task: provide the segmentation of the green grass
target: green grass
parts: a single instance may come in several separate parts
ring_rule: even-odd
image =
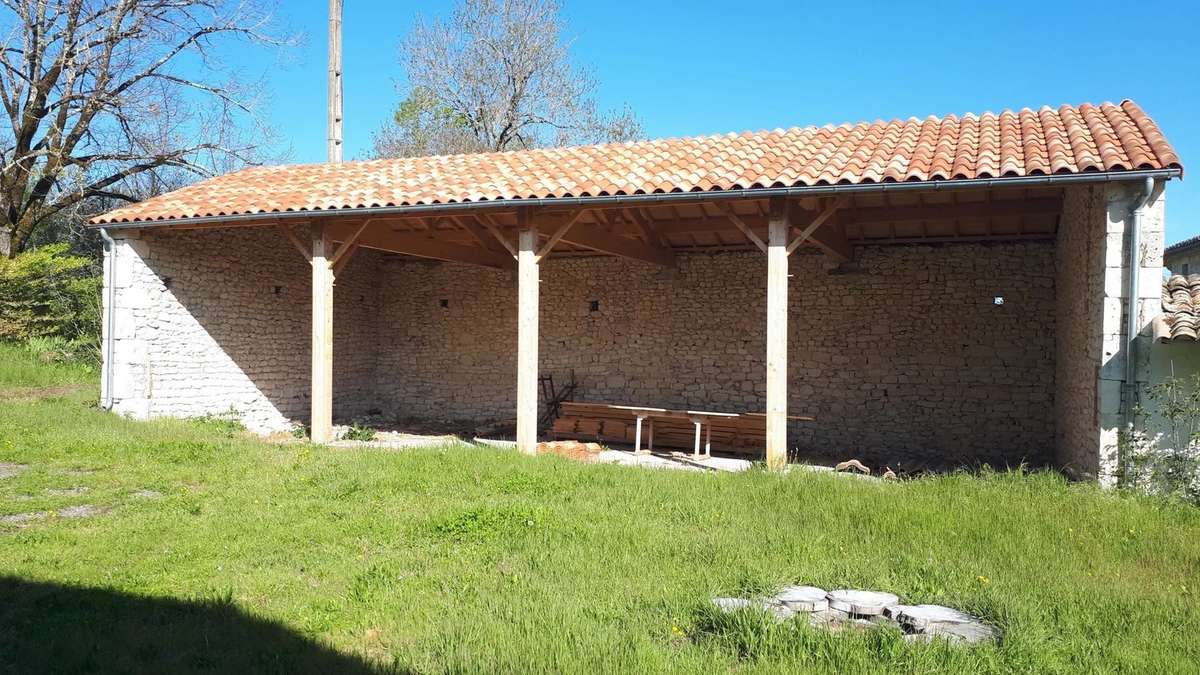
[[[27,393],[32,389],[55,386],[68,387],[72,385],[91,384],[96,376],[94,368],[85,364],[45,360],[25,346],[0,341],[0,401],[5,400],[6,393],[9,397]]]
[[[423,451],[350,450],[258,442],[228,425],[180,421],[134,422],[95,409],[94,387],[63,396],[0,402],[0,461],[28,466],[0,483],[0,516],[44,510],[47,517],[20,525],[0,523],[0,672],[247,672],[713,672],[1190,672],[1200,660],[1200,509],[1067,484],[1052,474],[993,473],[882,483],[803,473],[718,475],[583,465],[563,459],[457,446]],[[946,603],[977,613],[1005,630],[999,645],[972,649],[908,644],[891,631],[835,636],[791,624],[778,626],[753,615],[717,616],[706,603],[713,595],[764,592],[790,582],[892,591],[910,602]],[[0,382],[43,387],[79,381],[72,372],[54,374],[0,359]],[[55,515],[81,503],[112,509],[93,518],[71,519]],[[46,491],[88,487],[82,495]]]

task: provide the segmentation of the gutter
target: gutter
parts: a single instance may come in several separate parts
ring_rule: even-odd
[[[386,206],[251,213],[126,222],[95,223],[91,226],[113,229],[139,229],[190,224],[232,224],[249,221],[276,220],[308,220],[340,216],[372,217],[528,207],[569,207],[588,208],[613,205],[643,206],[776,197],[798,197],[840,194],[922,191],[949,191],[984,188],[1049,186],[1137,181],[1153,179],[1169,179],[1183,176],[1180,168],[972,179],[858,184],[847,184],[623,195],[610,195],[579,197],[522,198],[400,206]]]
[[[103,394],[101,405],[102,409],[111,410],[114,404],[113,389],[113,360],[115,337],[114,331],[115,321],[115,288],[116,258],[115,242],[104,226],[98,229],[107,256],[104,289],[106,296],[105,327],[103,337],[103,354],[102,368],[104,372],[103,385]]]
[[[1136,198],[1126,221],[1130,230],[1127,264],[1126,315],[1126,349],[1124,386],[1125,394],[1122,398],[1122,409],[1124,426],[1131,432],[1134,428],[1137,393],[1137,367],[1138,339],[1140,331],[1139,318],[1140,311],[1139,282],[1141,263],[1141,225],[1144,212],[1154,193],[1157,181],[1152,177],[1146,176],[1141,193]],[[1131,457],[1118,457],[1118,463],[1122,466],[1124,475],[1128,475]]]

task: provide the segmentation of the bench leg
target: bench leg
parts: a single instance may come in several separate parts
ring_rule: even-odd
[[[701,429],[702,423],[698,421],[694,421],[695,432],[694,441],[694,457],[699,458],[700,456]]]
[[[642,425],[644,417],[639,416],[636,418],[635,441],[635,454],[639,455],[644,454],[641,446],[642,430]]]

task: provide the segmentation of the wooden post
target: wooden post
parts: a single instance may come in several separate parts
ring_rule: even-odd
[[[328,130],[328,161],[336,163],[343,162],[343,112],[342,101],[343,97],[342,76],[342,0],[330,0],[329,7],[328,102],[327,120]]]
[[[522,453],[536,454],[537,436],[538,331],[539,267],[537,259],[538,231],[527,210],[523,209],[518,212],[518,338],[517,381],[517,447]]]
[[[312,443],[329,443],[332,439],[332,389],[333,313],[333,284],[334,278],[331,264],[332,244],[326,235],[324,225],[315,222],[312,226],[312,335],[311,416],[310,425]]]
[[[788,246],[789,226],[786,201],[774,197],[771,201],[768,228],[767,331],[766,378],[766,459],[768,468],[778,471],[787,465],[787,328]]]

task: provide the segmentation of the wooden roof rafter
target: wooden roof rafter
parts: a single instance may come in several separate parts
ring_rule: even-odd
[[[481,247],[465,245],[429,236],[423,233],[398,232],[383,228],[375,227],[366,229],[356,238],[359,247],[451,262],[460,262],[502,269],[515,268],[515,260]],[[335,241],[345,241],[354,234],[353,223],[343,221],[331,223],[327,226],[331,238]]]
[[[764,198],[710,199],[698,194],[696,201],[681,205],[648,203],[589,206],[522,206],[516,201],[483,209],[471,205],[432,214],[399,213],[375,216],[360,246],[394,253],[507,268],[514,256],[515,215],[518,208],[534,209],[542,228],[542,242],[572,217],[576,222],[555,242],[554,255],[616,255],[658,264],[672,265],[675,250],[742,250],[764,246],[767,221]],[[801,241],[791,239],[792,250],[811,245],[837,257],[845,257],[852,246],[870,243],[911,243],[917,241],[980,241],[979,237],[1022,240],[1043,239],[1055,232],[1063,204],[1063,189],[1050,187],[1012,188],[968,191],[883,191],[876,193],[839,193],[826,197],[798,197],[787,200],[796,225],[793,236],[799,235],[818,218],[824,219]],[[332,226],[337,236],[349,236],[345,229],[364,220],[347,213],[335,213],[314,218]],[[302,219],[268,216],[223,225],[231,228],[309,222]],[[221,223],[179,224],[178,229],[221,227]],[[842,204],[831,213],[825,213],[836,196]]]

